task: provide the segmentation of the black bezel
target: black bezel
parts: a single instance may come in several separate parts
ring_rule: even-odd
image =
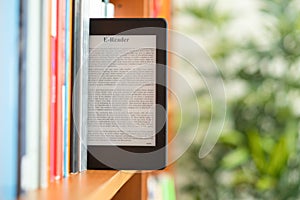
[[[167,111],[167,67],[166,68],[167,60],[167,55],[166,51],[167,43],[166,27],[167,25],[165,19],[155,18],[113,18],[109,19],[90,19],[90,35],[111,35],[122,34],[122,32],[134,29],[138,30],[129,33],[133,35],[156,35],[156,83],[161,83],[156,85],[156,103],[164,107],[166,112]],[[156,146],[117,146],[126,151],[142,154],[132,157],[126,159],[126,154],[122,155],[114,152],[116,146],[101,146],[89,145],[88,150],[87,165],[88,169],[96,169],[143,170],[152,170],[163,169],[166,165],[167,154],[166,150],[167,135],[167,123],[166,123],[163,128],[156,134]],[[112,160],[116,160],[114,166],[106,166],[93,156],[95,152],[104,156],[109,156]],[[154,151],[164,148],[165,150],[157,154],[146,154]],[[143,30],[142,27],[156,27],[159,29],[149,29]],[[156,116],[156,125],[160,117]],[[167,112],[165,114],[165,121],[167,121]],[[89,152],[89,151],[93,151],[93,155]]]

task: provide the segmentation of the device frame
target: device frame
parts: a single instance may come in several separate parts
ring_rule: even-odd
[[[164,108],[165,111],[164,116],[159,116],[157,111],[155,117],[157,126],[159,120],[164,120],[165,124],[161,130],[157,130],[156,126],[155,146],[136,146],[88,145],[87,148],[87,169],[107,169],[130,170],[156,170],[165,168],[167,161],[167,107],[167,24],[165,20],[160,18],[102,18],[100,19],[90,19],[90,35],[128,35],[129,32],[132,35],[156,35],[156,103]],[[111,159],[109,165],[100,161],[103,160]],[[116,149],[117,147],[123,150],[124,154]],[[130,155],[124,152],[132,152],[135,155]]]

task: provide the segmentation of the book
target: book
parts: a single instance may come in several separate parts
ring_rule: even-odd
[[[19,28],[20,31],[19,36],[20,40],[19,44],[20,49],[19,62],[19,98],[18,121],[18,195],[24,192],[21,187],[21,171],[22,159],[26,152],[26,139],[25,141],[26,135],[26,49],[27,41],[26,43],[27,23],[27,1],[21,1],[20,4]]]
[[[40,127],[40,77],[41,53],[40,55],[41,49],[41,6],[40,1],[28,0],[27,3],[27,28],[26,39],[27,43],[26,48],[26,119],[31,119],[26,121],[26,137],[25,139],[26,143],[25,154],[22,158],[21,175],[21,186],[25,191],[37,189],[39,186],[39,155],[40,151],[39,147]]]
[[[72,74],[71,80],[72,78],[72,94],[73,94],[71,98],[72,103],[71,116],[71,128],[70,143],[70,147],[71,151],[70,152],[70,172],[73,173],[77,173],[79,170],[79,154],[78,150],[79,138],[77,125],[78,117],[78,105],[77,107],[78,97],[76,92],[77,72],[78,72],[80,67],[78,63],[79,61],[77,55],[80,55],[79,51],[80,51],[77,41],[77,40],[81,38],[77,35],[80,33],[80,28],[81,20],[80,13],[81,1],[79,0],[75,0],[73,5],[74,11],[72,17],[73,15],[73,21],[72,40],[73,44],[72,49],[72,61],[73,65]]]
[[[57,0],[51,0],[51,16],[50,21],[51,19],[50,42],[50,60],[51,64],[50,73],[50,89],[51,87],[50,96],[50,121],[49,152],[49,178],[51,182],[55,179],[55,174],[56,152],[56,139],[55,141],[56,135],[56,82],[56,77],[57,61],[56,57],[57,57],[56,53],[57,47],[56,49],[57,31]]]
[[[56,55],[57,62],[56,77],[56,133],[55,137],[56,143],[55,148],[56,152],[55,159],[55,179],[58,179],[62,177],[63,171],[62,173],[63,167],[63,111],[63,98],[65,67],[65,12],[66,2],[64,1],[57,0],[57,26]]]
[[[79,133],[80,138],[80,142],[79,149],[80,147],[79,164],[79,171],[85,171],[87,168],[87,137],[88,129],[87,131],[88,111],[88,107],[85,105],[88,105],[88,74],[89,52],[89,1],[82,1],[82,11],[81,9],[82,17],[82,36],[81,45],[82,49],[81,56],[82,61],[80,66],[81,68],[81,76],[80,80],[81,90],[80,94],[81,94],[80,100],[81,104],[80,106],[81,108],[80,135]]]
[[[89,33],[89,1],[84,1],[76,0],[74,3],[73,41],[73,45],[72,49],[73,55],[73,66],[72,81],[73,85],[72,108],[72,122],[71,161],[70,159],[71,172],[74,173],[86,170],[87,162],[87,107],[86,109],[88,94],[87,95],[88,68],[88,55]]]
[[[72,17],[73,5],[71,0],[66,0],[66,19],[65,50],[65,84],[64,82],[65,87],[65,91],[64,96],[65,96],[64,107],[64,166],[63,173],[64,177],[68,176],[68,175],[70,171],[70,164],[69,166],[70,158],[70,139],[71,129],[70,131],[71,125],[70,120],[72,119],[70,118],[71,112],[71,90],[72,84],[71,86],[72,65],[71,59],[72,45]]]
[[[51,26],[50,19],[51,9],[50,11],[51,6],[50,1],[42,1],[41,10],[42,8],[41,23],[41,75],[40,73],[41,81],[40,93],[41,95],[41,111],[40,124],[41,126],[39,142],[40,155],[39,160],[39,187],[43,188],[47,187],[49,178],[49,147],[50,125],[49,121],[50,119],[50,88],[50,72],[51,68],[50,57],[50,32]]]
[[[70,1],[70,8],[69,21],[70,19],[69,26],[69,46],[66,48],[69,48],[69,52],[68,63],[69,67],[68,74],[69,76],[67,81],[68,87],[68,109],[67,107],[68,114],[67,135],[68,133],[68,157],[66,165],[68,165],[68,172],[69,174],[71,170],[70,170],[71,150],[71,137],[72,133],[71,131],[72,123],[72,119],[71,115],[72,111],[72,76],[73,64],[72,59],[73,33],[73,1]]]
[[[17,174],[18,166],[17,168],[18,152],[18,113],[19,71],[19,22],[20,8],[19,1],[15,0],[9,1],[0,1],[0,25],[6,29],[0,32],[0,58],[2,66],[0,69],[0,91],[3,98],[0,98],[0,124],[1,128],[0,141],[0,149],[1,147],[0,156],[1,161],[0,170],[0,199],[11,200],[16,198],[17,190]]]

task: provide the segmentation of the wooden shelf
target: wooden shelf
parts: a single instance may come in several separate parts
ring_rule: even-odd
[[[49,187],[45,189],[41,189],[30,192],[20,197],[19,200],[36,200],[41,199],[45,200],[74,199],[74,200],[79,199],[93,200],[101,198],[101,200],[111,199],[119,190],[135,173],[135,171],[125,171],[103,170],[99,171],[93,170],[89,170],[84,172],[76,174],[71,175],[67,178],[62,179],[55,182],[50,183]]]

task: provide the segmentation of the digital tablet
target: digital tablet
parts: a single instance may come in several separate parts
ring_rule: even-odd
[[[167,43],[167,34],[166,23],[164,19],[132,18],[125,19],[117,18],[111,19],[90,19],[89,54],[88,81],[88,124],[87,149],[88,153],[87,162],[88,169],[146,170],[156,170],[165,168],[167,160],[167,68],[167,55],[166,51]]]

